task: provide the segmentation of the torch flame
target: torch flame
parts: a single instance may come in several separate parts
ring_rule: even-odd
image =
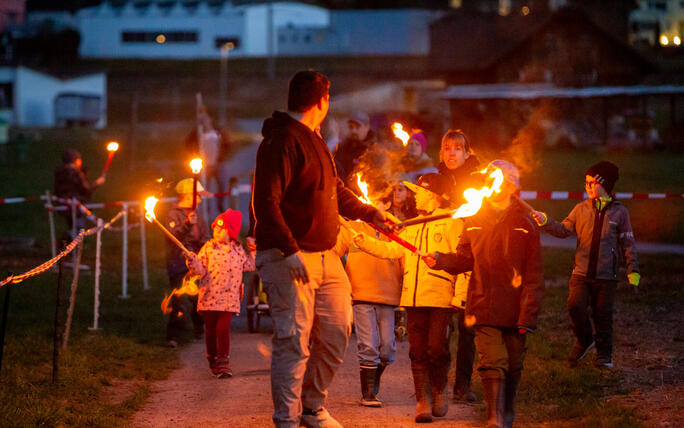
[[[395,122],[392,126],[393,134],[394,132],[395,137],[401,140],[404,147],[408,144],[408,139],[409,141],[410,136],[404,129],[403,131],[403,126],[401,123]]]
[[[360,172],[356,174],[357,178],[357,183],[358,187],[362,193],[362,196],[357,197],[360,200],[364,203],[369,205],[373,205],[368,195],[368,184],[364,181],[362,181]]]
[[[113,141],[110,142],[109,142],[107,146],[107,150],[111,152],[115,152],[118,150],[119,146],[119,145],[117,142]]]
[[[181,287],[173,289],[171,293],[165,297],[161,303],[161,309],[164,314],[170,313],[172,309],[171,304],[172,296],[186,294],[192,296],[199,294],[199,289],[196,284],[194,278],[187,279],[187,276],[183,283]],[[182,316],[182,312],[179,312],[178,317]]]
[[[154,219],[156,219],[154,212],[155,205],[157,204],[158,200],[155,196],[151,196],[145,200],[145,209],[146,211],[145,216],[148,221],[153,222]]]
[[[190,161],[190,167],[194,175],[195,174],[199,174],[201,171],[203,167],[202,160],[201,158],[195,158]]]
[[[493,179],[493,183],[490,188],[486,186],[478,190],[474,188],[469,188],[464,191],[463,195],[468,202],[462,205],[456,210],[452,216],[452,218],[458,218],[469,217],[477,213],[481,207],[484,198],[489,197],[494,193],[500,193],[500,189],[504,179],[502,171],[498,168],[497,168],[489,174],[489,177]],[[488,170],[484,169],[481,173],[486,174]]]

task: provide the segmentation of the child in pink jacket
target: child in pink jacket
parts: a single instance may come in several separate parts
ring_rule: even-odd
[[[230,325],[233,315],[240,313],[240,303],[243,291],[242,278],[243,271],[254,271],[255,267],[253,258],[246,253],[237,239],[241,225],[242,213],[229,209],[217,217],[212,224],[213,238],[204,244],[198,254],[190,253],[186,256],[188,267],[192,273],[200,276],[199,285],[198,311],[205,323],[206,354],[212,373],[218,378],[225,378],[233,376],[229,365]]]

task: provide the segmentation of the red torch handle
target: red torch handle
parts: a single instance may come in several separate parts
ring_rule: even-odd
[[[372,227],[379,232],[386,236],[390,239],[395,242],[412,252],[420,256],[426,255],[416,247],[410,243],[404,240],[392,232],[387,232],[382,229],[378,226],[372,223],[367,223]]]
[[[198,174],[193,174],[193,196],[192,207],[192,211],[195,211],[197,207],[197,192]]]
[[[115,151],[110,151],[107,158],[106,162],[103,169],[102,175],[103,177],[107,174],[110,167],[110,165],[114,156]]]

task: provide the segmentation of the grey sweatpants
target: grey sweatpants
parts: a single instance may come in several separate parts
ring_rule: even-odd
[[[273,421],[277,427],[298,427],[303,407],[317,411],[322,406],[327,394],[327,389],[343,359],[351,331],[351,287],[338,255],[331,251],[302,253],[309,277],[309,283],[298,284],[291,280],[282,252],[276,249],[257,252],[256,265],[267,294],[274,326],[274,333],[272,341],[271,388],[274,407]]]

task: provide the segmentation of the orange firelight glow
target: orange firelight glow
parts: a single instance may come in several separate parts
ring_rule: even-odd
[[[113,141],[110,141],[107,146],[107,150],[110,152],[115,152],[119,149],[119,145],[117,142]]]
[[[407,145],[409,140],[410,136],[403,128],[403,124],[396,122],[392,125],[393,134],[394,132],[395,137],[401,140],[404,147]]]
[[[202,159],[200,158],[195,158],[190,161],[190,167],[194,175],[195,174],[199,174],[201,171],[203,167]]]
[[[490,196],[495,193],[500,193],[504,178],[502,171],[498,168],[495,168],[492,172],[488,174],[488,178],[493,179],[492,187],[485,186],[480,189],[470,188],[466,189],[463,194],[467,202],[459,207],[452,216],[452,218],[458,218],[469,217],[477,213],[481,207],[484,198]],[[479,173],[487,174],[487,168]]]
[[[196,284],[195,280],[184,280],[182,286],[173,290],[170,294],[165,296],[165,297],[161,303],[161,309],[164,314],[170,313],[172,309],[171,304],[172,296],[186,294],[192,296],[199,294],[199,289]],[[178,317],[182,316],[182,312],[179,312]]]

